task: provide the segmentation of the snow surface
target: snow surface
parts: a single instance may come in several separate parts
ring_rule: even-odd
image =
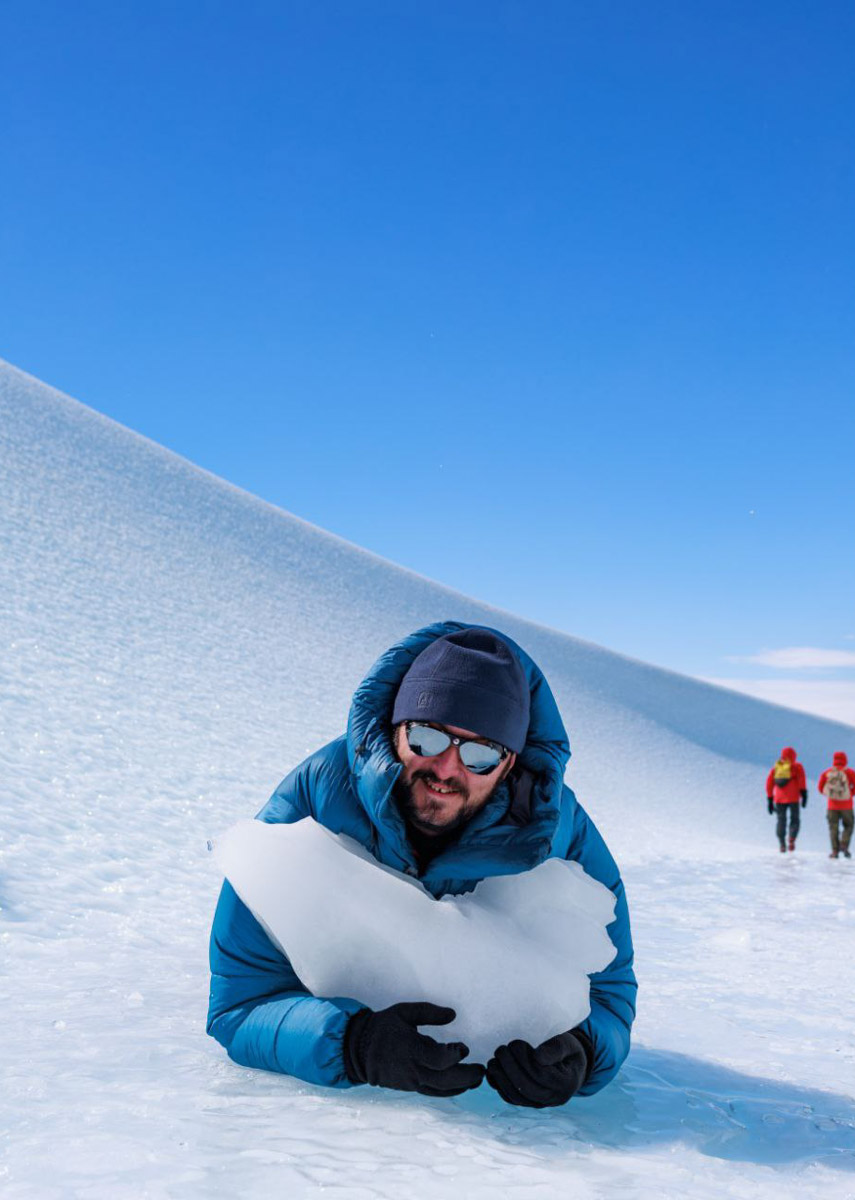
[[[796,855],[778,855],[763,798],[766,770],[784,743],[796,746],[814,782],[836,748],[855,752],[855,730],[656,669],[488,608],[363,552],[241,492],[17,371],[0,364],[0,960],[4,1038],[0,1067],[0,1176],[4,1197],[99,1198],[334,1196],[355,1200],[383,1197],[729,1196],[747,1198],[855,1197],[855,953],[855,874],[851,860],[828,861],[822,804],[813,790]],[[486,1087],[449,1102],[361,1087],[340,1093],[237,1067],[203,1031],[208,987],[206,944],[220,877],[205,840],[257,811],[289,768],[343,729],[351,693],[379,651],[418,626],[450,617],[506,629],[542,665],[557,695],[574,750],[567,778],[600,827],[623,869],[634,926],[640,993],[632,1054],[615,1082],[596,1096],[547,1111],[511,1109]]]
[[[424,1001],[455,1009],[456,1019],[448,1025],[424,1030],[437,1041],[463,1041],[470,1050],[467,1060],[486,1063],[496,1047],[520,1037],[535,1045],[580,1024],[590,1013],[590,975],[603,970],[617,953],[605,929],[614,918],[615,896],[577,864],[552,858],[526,873],[483,880],[469,895],[436,898],[417,880],[377,862],[358,842],[330,832],[308,817],[293,824],[267,824],[252,820],[240,821],[217,842],[217,857],[225,876],[274,941],[289,958],[299,978],[314,995],[357,998],[377,1011],[399,1002]]]

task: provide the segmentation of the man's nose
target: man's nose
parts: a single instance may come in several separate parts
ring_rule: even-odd
[[[441,779],[446,779],[460,775],[463,769],[459,754],[459,748],[451,743],[448,748],[434,759],[434,773]]]

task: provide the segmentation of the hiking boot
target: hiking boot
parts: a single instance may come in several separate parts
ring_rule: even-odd
[[[786,853],[786,845],[784,841],[780,841],[779,846],[780,852],[785,853]]]
[[[828,857],[832,859],[837,859],[838,857],[838,853],[837,851],[834,851],[830,852]],[[845,851],[844,854],[846,853]]]
[[[848,859],[851,858],[851,854],[849,850],[847,849],[846,848],[843,852],[844,857]]]
[[[788,848],[791,852],[795,850],[795,839],[790,837],[788,844]]]

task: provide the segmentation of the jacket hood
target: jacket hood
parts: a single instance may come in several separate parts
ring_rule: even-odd
[[[833,758],[833,764],[834,768],[841,769],[845,768],[848,764],[848,759],[846,753],[841,751],[839,751],[834,753]]]
[[[796,750],[791,747],[784,747],[781,752],[781,758],[794,763],[797,757]]]
[[[530,691],[530,722],[525,744],[517,759],[517,766],[525,769],[533,778],[528,819],[523,827],[504,822],[491,801],[462,831],[459,843],[489,844],[492,860],[507,858],[506,873],[527,869],[547,857],[559,818],[563,789],[563,776],[570,753],[569,741],[555,700],[542,671],[521,648],[501,631],[489,630],[505,642],[521,662]],[[354,694],[347,727],[347,757],[361,803],[375,828],[396,843],[399,854],[406,845],[406,832],[392,793],[402,768],[393,749],[391,716],[398,686],[416,657],[437,638],[468,628],[489,628],[448,620],[422,628],[397,643],[378,658]],[[507,788],[504,806],[507,810]]]

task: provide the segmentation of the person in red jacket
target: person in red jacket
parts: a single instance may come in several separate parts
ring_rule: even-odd
[[[855,813],[853,813],[853,795],[855,795],[855,771],[848,767],[847,755],[842,750],[833,754],[833,766],[823,772],[818,783],[818,791],[827,798],[827,816],[831,845],[830,858],[837,858],[840,851],[847,858],[851,857],[849,847],[855,823]]]
[[[777,813],[777,834],[781,852],[793,851],[800,826],[799,801],[802,807],[806,807],[808,794],[804,768],[797,760],[796,750],[786,746],[767,777],[766,790],[769,815]],[[789,814],[789,837],[787,840],[787,824]]]

